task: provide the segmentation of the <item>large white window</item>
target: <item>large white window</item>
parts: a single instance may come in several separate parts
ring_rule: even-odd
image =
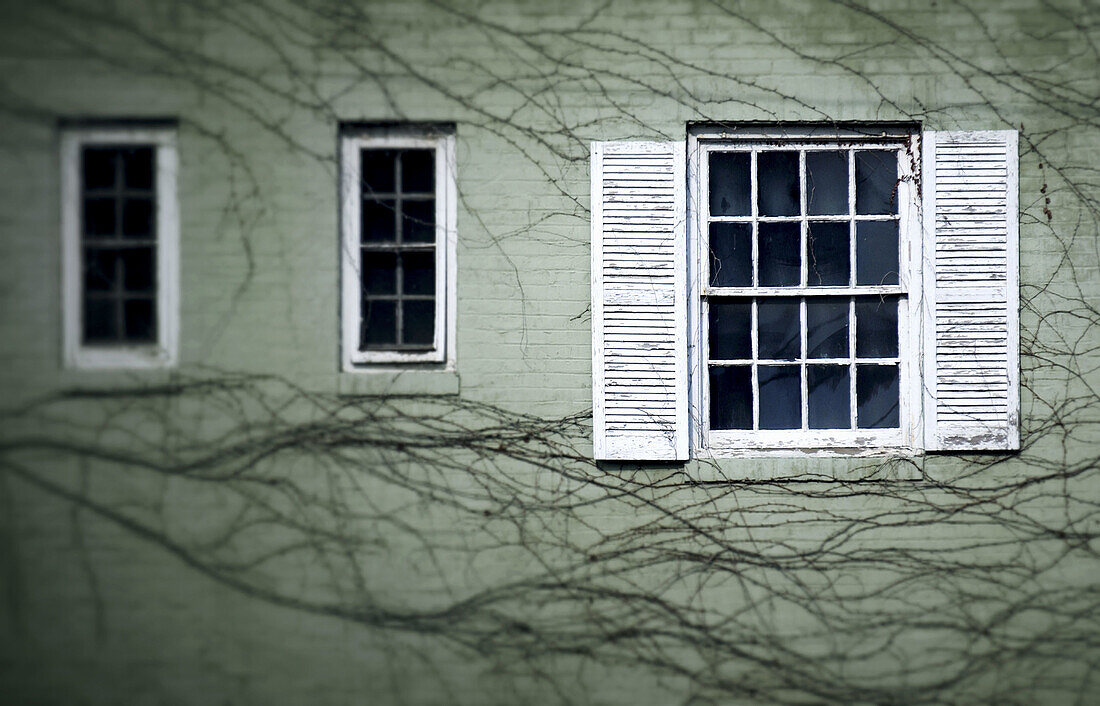
[[[929,450],[1004,451],[1019,448],[1018,249],[1017,143],[1015,131],[919,132],[914,125],[751,125],[691,126],[686,142],[605,142],[592,144],[592,283],[594,454],[607,460],[682,460],[690,457],[779,454],[909,455]]]
[[[455,217],[454,131],[438,127],[345,127],[341,134],[342,246],[342,341],[344,370],[369,371],[387,367],[421,364],[454,368]]]
[[[177,159],[174,128],[155,126],[96,126],[63,127],[61,138],[61,193],[63,340],[65,365],[78,368],[134,368],[171,366],[176,362],[178,327],[178,250],[179,220],[176,191]]]
[[[921,282],[911,263],[919,261],[920,244],[914,186],[915,136],[895,130],[873,137],[856,135],[815,139],[815,133],[790,131],[726,136],[693,135],[689,145],[688,200],[698,208],[689,230],[689,263],[699,274],[690,278],[698,319],[691,321],[696,361],[692,385],[697,405],[696,447],[710,451],[852,448],[877,450],[910,448],[918,436],[916,373],[911,302],[918,302]]]

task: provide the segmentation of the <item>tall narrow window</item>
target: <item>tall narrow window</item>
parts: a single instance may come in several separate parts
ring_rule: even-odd
[[[69,366],[99,368],[153,367],[173,364],[175,358],[177,254],[178,223],[175,188],[176,160],[173,130],[166,128],[96,128],[66,128],[62,140],[63,288],[65,311],[65,358]]]
[[[453,135],[436,128],[420,130],[387,128],[380,129],[347,127],[342,138],[343,186],[343,336],[345,369],[368,370],[375,364],[453,364],[453,279],[448,270],[453,266],[454,224]]]

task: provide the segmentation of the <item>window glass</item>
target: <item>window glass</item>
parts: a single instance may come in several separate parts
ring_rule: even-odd
[[[708,212],[703,234],[710,286],[744,290],[703,297],[709,332],[706,347],[709,418],[711,431],[899,429],[900,420],[899,304],[906,294],[900,289],[898,181],[897,147],[792,142],[792,148],[775,150],[775,142],[746,143],[751,146],[738,151],[716,149],[709,153]]]
[[[97,146],[83,146],[81,153],[82,218],[81,223],[83,291],[82,343],[96,345],[109,345],[155,342],[157,337],[156,304],[156,230],[155,217],[156,195],[153,177],[155,170],[155,149],[150,146]]]

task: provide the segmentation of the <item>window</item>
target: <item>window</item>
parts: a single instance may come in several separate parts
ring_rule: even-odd
[[[342,184],[343,357],[345,370],[368,370],[387,365],[423,364],[454,368],[454,300],[455,198],[453,129],[436,126],[421,128],[380,128],[345,126],[341,138]]]
[[[693,126],[683,142],[609,142],[592,144],[592,287],[594,454],[607,460],[681,460],[694,456],[782,454],[912,454],[930,450],[1003,451],[1019,448],[1017,144],[1015,131],[921,133],[911,124],[838,126]]]
[[[64,127],[62,134],[62,271],[65,362],[72,368],[126,368],[170,366],[175,363],[178,322],[178,213],[176,199],[177,160],[174,128],[153,126],[133,127]]]
[[[697,346],[702,374],[694,383],[698,390],[700,416],[697,445],[712,451],[806,448],[903,448],[913,445],[917,420],[913,418],[909,305],[919,291],[920,278],[911,276],[908,252],[915,220],[912,135],[823,139],[759,134],[729,139],[697,139],[691,154],[694,175],[687,186],[700,215],[694,231],[699,271]]]

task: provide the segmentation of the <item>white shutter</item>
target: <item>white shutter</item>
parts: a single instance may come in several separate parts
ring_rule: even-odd
[[[1015,131],[987,131],[979,132],[924,132],[924,196],[926,325],[925,330],[925,446],[930,450],[1004,451],[1019,448],[1019,370],[1018,171],[1017,135]]]
[[[686,313],[685,159],[683,142],[607,142],[591,144],[593,393],[595,458],[610,460],[686,460],[688,452]]]

